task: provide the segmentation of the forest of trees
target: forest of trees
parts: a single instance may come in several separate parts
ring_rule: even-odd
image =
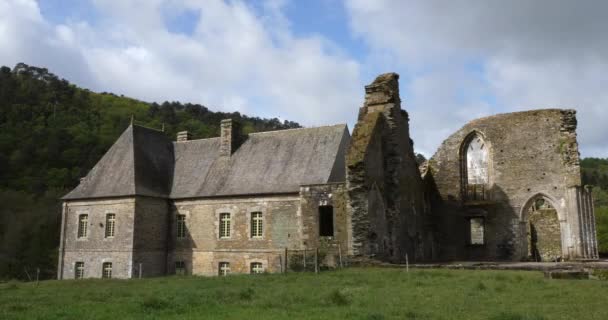
[[[12,278],[27,279],[40,267],[42,279],[55,277],[60,224],[60,203],[58,199],[76,186],[80,178],[86,174],[129,124],[133,116],[136,124],[159,129],[164,126],[166,134],[173,139],[177,131],[188,130],[196,138],[218,136],[220,120],[228,117],[241,122],[246,133],[299,127],[298,123],[273,119],[262,119],[234,113],[213,112],[202,105],[176,102],[148,103],[108,93],[96,93],[80,88],[50,73],[45,69],[19,64],[14,68],[0,67],[0,278]],[[601,251],[608,253],[608,159],[590,159],[582,160],[584,184],[595,185],[596,210]],[[424,161],[424,157],[418,155],[418,161]]]
[[[50,73],[45,69],[19,64],[14,68],[0,67],[0,278],[25,278],[39,267],[44,278],[53,277],[56,269],[57,249],[59,241],[60,209],[59,199],[78,183],[126,128],[133,117],[136,124],[159,129],[163,127],[167,135],[174,140],[177,131],[188,130],[196,138],[219,136],[219,127],[221,119],[230,118],[240,121],[245,133],[300,127],[298,123],[273,119],[262,119],[234,113],[214,112],[202,105],[176,102],[148,103],[107,93],[96,93],[80,88]]]

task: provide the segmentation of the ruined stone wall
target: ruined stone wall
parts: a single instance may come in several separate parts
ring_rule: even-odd
[[[413,151],[413,143],[409,136],[409,119],[407,113],[401,109],[398,84],[398,75],[392,73],[379,76],[374,82],[366,87],[365,105],[360,109],[358,121],[354,129],[347,157],[347,182],[349,209],[352,219],[353,255],[370,256],[393,261],[402,261],[407,254],[411,261],[422,261],[430,258],[432,243],[427,230],[423,190],[423,185]]]
[[[65,203],[63,227],[62,248],[59,254],[60,272],[61,279],[73,279],[75,274],[74,266],[76,262],[85,262],[84,277],[89,278],[100,278],[102,273],[102,263],[107,262],[112,262],[112,273],[114,278],[130,278],[132,271],[132,254],[136,199],[132,198],[79,201],[70,201]],[[111,238],[105,238],[106,213],[112,213],[116,214],[115,235]],[[85,238],[77,238],[78,222],[79,214],[88,214],[88,232]]]
[[[231,273],[249,273],[250,262],[261,262],[267,272],[277,272],[281,270],[281,260],[285,248],[300,249],[303,244],[302,232],[303,228],[300,207],[300,197],[297,195],[248,197],[234,197],[222,199],[180,200],[174,202],[174,207],[171,214],[170,241],[171,248],[167,261],[168,273],[173,273],[175,269],[175,261],[185,261],[189,273],[203,275],[217,275],[219,262],[230,262]],[[263,238],[251,238],[251,212],[263,212]],[[231,236],[227,239],[219,239],[219,219],[220,213],[231,213]],[[176,214],[182,214],[186,216],[187,234],[184,239],[176,239]]]
[[[300,198],[302,222],[302,243],[305,248],[316,248],[329,245],[334,249],[338,246],[346,253],[350,246],[350,220],[346,208],[346,192],[344,183],[336,183],[334,184],[310,185],[300,187]],[[331,206],[333,209],[333,222],[334,236],[326,239],[319,236],[319,206]]]
[[[430,161],[430,170],[441,199],[433,204],[437,216],[437,237],[441,238],[440,256],[446,259],[496,259],[521,260],[527,255],[526,217],[521,217],[531,199],[540,195],[549,200],[558,211],[564,247],[563,258],[576,254],[580,233],[570,227],[578,225],[579,213],[569,210],[569,191],[581,185],[578,147],[576,139],[576,119],[574,110],[549,109],[505,114],[474,120],[444,141],[440,148]],[[483,200],[475,201],[466,196],[467,192],[463,178],[464,143],[470,135],[476,133],[483,137],[489,153],[489,182]],[[485,246],[471,246],[467,243],[468,231],[467,217],[482,215],[485,219]]]

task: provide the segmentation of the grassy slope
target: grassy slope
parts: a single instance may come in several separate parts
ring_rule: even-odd
[[[608,319],[608,305],[606,301],[608,281],[545,280],[540,272],[415,270],[408,274],[399,269],[351,269],[342,271],[321,273],[321,275],[307,274],[236,276],[225,278],[210,278],[188,277],[123,281],[117,280],[52,281],[42,282],[38,288],[32,283],[14,283],[0,284],[0,319],[142,319],[502,319]]]

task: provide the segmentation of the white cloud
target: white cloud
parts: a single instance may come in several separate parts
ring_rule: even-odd
[[[98,91],[109,91],[149,101],[173,100],[203,104],[211,108],[226,111],[241,111],[253,116],[280,117],[310,125],[346,122],[344,114],[355,116],[360,99],[359,63],[331,48],[335,46],[319,36],[295,37],[282,13],[284,2],[275,0],[265,2],[261,11],[242,1],[202,1],[187,0],[123,1],[97,0],[93,2],[99,13],[98,21],[68,21],[56,26],[44,19],[35,1],[21,0],[0,0],[0,47],[12,49],[0,51],[0,64],[9,65],[22,61],[34,65],[47,67],[53,72],[76,83]],[[192,35],[172,33],[167,29],[164,12],[169,8],[176,12],[187,9],[201,14]]]
[[[608,71],[608,38],[604,36],[608,26],[605,14],[608,10],[608,2],[600,1],[536,0],[490,1],[458,1],[346,0],[346,6],[350,14],[352,30],[373,49],[373,56],[389,56],[391,67],[409,76],[402,83],[405,106],[411,114],[413,136],[419,150],[429,154],[447,137],[446,131],[456,129],[467,121],[482,115],[518,110],[553,107],[574,108],[579,111],[579,139],[583,156],[608,156],[608,147],[604,140],[608,133],[608,127],[604,126],[608,93],[601,84],[606,82]]]

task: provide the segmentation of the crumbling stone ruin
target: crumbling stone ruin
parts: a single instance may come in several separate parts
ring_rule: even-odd
[[[135,125],[130,125],[78,186],[64,197],[58,271],[59,279],[104,277],[131,278],[177,274],[224,275],[231,273],[282,272],[286,266],[285,250],[310,250],[321,247],[337,248],[350,258],[419,262],[458,260],[539,261],[597,259],[594,211],[590,189],[581,185],[575,111],[550,109],[499,115],[473,121],[448,138],[428,162],[418,167],[409,133],[409,116],[401,107],[397,73],[379,75],[373,83],[365,87],[365,99],[351,138],[346,125],[296,129],[243,135],[237,123],[228,119],[221,122],[221,137],[193,140],[187,132],[178,133],[177,141],[170,141],[163,132]]]

